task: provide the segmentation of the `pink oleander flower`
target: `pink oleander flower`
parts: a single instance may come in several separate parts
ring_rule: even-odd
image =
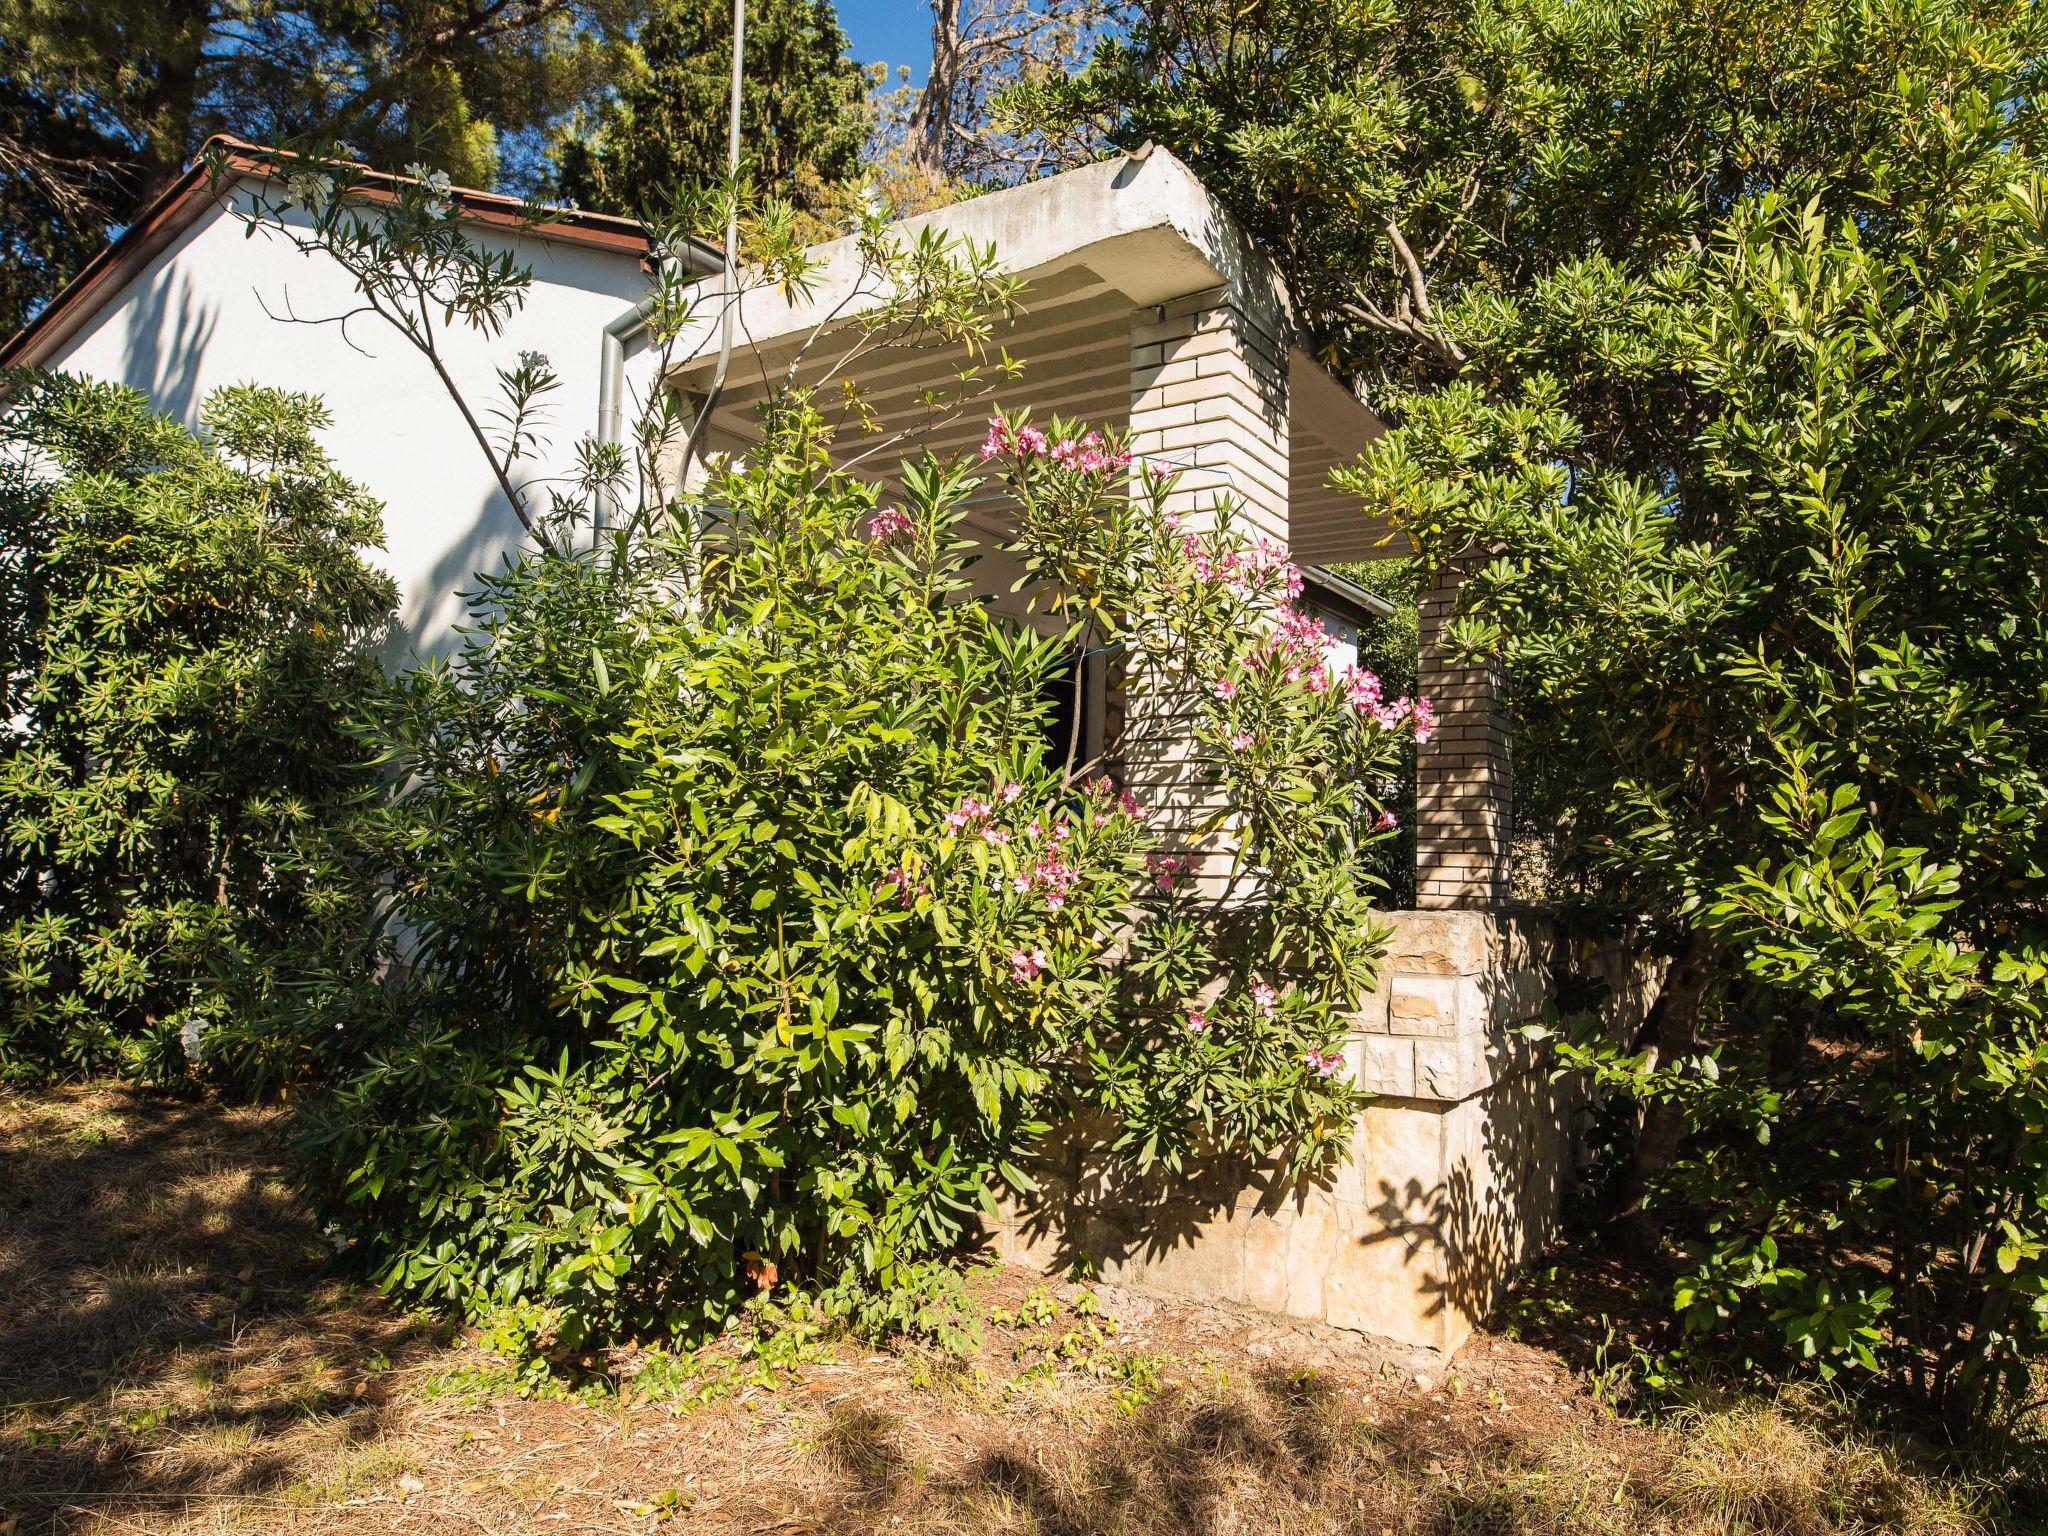
[[[885,507],[874,513],[869,523],[869,534],[876,542],[892,542],[913,532],[913,525],[908,515],[898,507]]]
[[[1353,666],[1347,668],[1341,679],[1344,686],[1347,701],[1361,713],[1370,712],[1381,701],[1381,682],[1374,673]]]
[[[1131,790],[1127,788],[1120,791],[1117,797],[1117,804],[1124,814],[1136,821],[1143,822],[1147,819],[1148,813]]]
[[[949,812],[945,818],[947,826],[955,832],[987,818],[990,813],[989,806],[972,797],[965,797],[954,811]]]
[[[1015,447],[1020,456],[1043,456],[1048,451],[1048,441],[1042,430],[1032,426],[1024,426],[1015,432]]]
[[[1255,743],[1255,739],[1251,732],[1240,730],[1232,733],[1228,740],[1228,745],[1232,751],[1241,753],[1250,750]]]
[[[1366,711],[1382,728],[1391,730],[1399,728],[1411,720],[1414,708],[1412,701],[1404,696],[1391,701],[1385,701],[1367,707]]]
[[[1320,1077],[1328,1079],[1343,1067],[1343,1056],[1335,1051],[1326,1053],[1315,1049],[1311,1049],[1304,1053],[1303,1060]]]
[[[1050,456],[1056,463],[1076,468],[1077,463],[1092,456],[1098,460],[1102,457],[1100,450],[1102,439],[1099,432],[1092,431],[1079,439],[1062,439],[1050,449]]]
[[[893,889],[904,904],[909,905],[914,898],[916,882],[908,870],[899,864],[888,871],[876,885],[876,893]]]
[[[1006,426],[1001,417],[991,417],[987,434],[980,452],[980,456],[983,462],[988,462],[1006,451],[1010,444]]]
[[[1019,983],[1029,982],[1037,978],[1048,962],[1047,957],[1042,948],[1035,947],[1027,951],[1021,948],[1013,951],[1009,959],[1012,980]]]
[[[1303,655],[1318,661],[1326,654],[1332,642],[1321,620],[1291,605],[1280,609],[1277,636],[1279,649],[1291,655]]]
[[[991,845],[1002,846],[1009,844],[1013,838],[1009,829],[998,826],[989,826],[982,829],[983,840]]]
[[[1255,1007],[1262,1016],[1270,1018],[1274,1014],[1277,1001],[1277,994],[1271,986],[1262,981],[1254,983],[1252,990],[1252,999]]]
[[[1376,818],[1373,825],[1375,830],[1383,833],[1395,830],[1399,824],[1398,819],[1392,812],[1382,810]]]
[[[1429,698],[1421,697],[1414,701],[1412,712],[1414,739],[1419,743],[1426,743],[1433,733],[1434,727],[1433,707]]]
[[[1058,911],[1080,881],[1079,869],[1063,860],[1056,847],[1041,855],[1032,866],[1013,880],[1013,888],[1021,894],[1036,892],[1042,894],[1050,910]]]
[[[1190,1005],[1186,1010],[1186,1027],[1189,1032],[1197,1035],[1206,1034],[1212,1025],[1205,1011]]]
[[[1162,514],[1162,521],[1165,528],[1169,533],[1177,532],[1181,530],[1184,520],[1183,515],[1178,509],[1168,508]]]
[[[1182,535],[1182,554],[1191,564],[1198,579],[1206,581],[1226,580],[1235,590],[1244,591],[1243,558],[1240,552],[1233,549],[1224,551],[1220,557],[1204,546],[1196,534],[1189,532]]]
[[[1228,702],[1234,698],[1239,690],[1236,681],[1227,678],[1218,681],[1212,685],[1212,692],[1219,701]]]
[[[1015,802],[1023,793],[1023,785],[1015,781],[1009,781],[1001,784],[997,791],[997,799],[1002,803],[1007,805]]]
[[[1192,866],[1192,859],[1177,855],[1147,854],[1146,869],[1151,874],[1158,889],[1163,892],[1171,890],[1181,874]]]
[[[1034,817],[1024,828],[1026,838],[1035,841],[1043,838],[1045,834],[1044,826],[1038,818]]]

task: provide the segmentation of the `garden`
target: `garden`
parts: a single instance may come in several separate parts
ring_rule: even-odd
[[[932,452],[940,430],[849,450],[873,415],[857,381],[767,388],[747,452],[704,452],[716,401],[658,389],[618,440],[581,439],[567,478],[534,474],[563,386],[547,356],[508,358],[447,454],[483,455],[525,538],[466,582],[460,643],[436,657],[394,655],[384,509],[331,454],[328,404],[254,383],[216,390],[189,424],[133,389],[65,372],[10,373],[0,405],[0,1181],[0,1530],[538,1528],[1834,1532],[2041,1529],[2042,1352],[2048,1320],[2048,520],[2048,207],[2037,13],[2006,3],[1768,4],[1735,17],[1655,4],[1001,4],[935,7],[933,89],[860,83],[828,7],[762,6],[755,70],[809,84],[753,103],[764,148],[729,163],[653,105],[700,72],[720,10],[665,0],[630,20],[507,17],[435,98],[482,115],[550,89],[591,91],[528,190],[635,205],[653,252],[642,314],[659,379],[685,343],[733,330],[743,294],[808,294],[825,235],[845,238],[874,297],[804,346],[957,358],[930,423],[975,422],[976,449]],[[1225,1155],[1327,1186],[1367,1098],[1344,1067],[1354,1014],[1379,983],[1432,702],[1415,694],[1416,591],[1459,573],[1446,649],[1507,679],[1519,887],[1579,955],[1622,945],[1661,979],[1645,1018],[1621,1027],[1585,968],[1562,965],[1525,1047],[1585,1099],[1565,1230],[1455,1362],[1067,1274],[1033,1279],[986,1261],[985,1223],[1035,1190],[1049,1132],[1098,1125],[1117,1177],[1174,1181]],[[1288,552],[1107,425],[1009,409],[999,327],[1023,294],[993,253],[893,219],[1150,143],[1182,156],[1285,278],[1304,342],[1386,425],[1329,483],[1405,543],[1385,618],[1340,665]],[[535,277],[473,230],[423,117],[402,179],[365,180],[362,121],[293,97],[266,106],[294,144],[240,220],[346,272],[383,343],[429,359],[500,336]],[[1121,717],[1175,723],[1172,795],[1082,726],[1090,665],[1105,665]],[[49,231],[75,125],[24,125],[50,163],[17,177],[0,123],[0,226]],[[974,43],[1024,17],[1060,65]],[[6,24],[52,57],[79,39],[26,12]],[[115,162],[74,192],[119,222]],[[995,553],[1018,573],[999,604],[977,585]]]

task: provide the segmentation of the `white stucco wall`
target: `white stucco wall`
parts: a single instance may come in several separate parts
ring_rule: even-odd
[[[48,366],[139,387],[163,411],[196,428],[205,395],[223,385],[251,382],[322,396],[334,418],[324,440],[338,466],[385,502],[386,566],[401,586],[402,604],[393,657],[446,649],[464,612],[459,594],[478,570],[493,568],[522,538],[519,524],[454,404],[424,358],[376,316],[359,316],[346,326],[293,324],[272,316],[326,317],[342,314],[358,302],[349,276],[327,257],[303,255],[283,237],[262,233],[247,239],[245,225],[220,207],[208,209],[49,360]],[[647,291],[637,257],[552,240],[472,229],[480,245],[511,248],[534,276],[526,304],[495,340],[458,327],[446,337],[450,370],[481,421],[500,397],[496,373],[528,349],[548,355],[563,383],[549,398],[547,457],[524,468],[527,477],[567,471],[576,441],[596,430],[602,328]],[[644,372],[628,357],[627,420],[645,385]]]

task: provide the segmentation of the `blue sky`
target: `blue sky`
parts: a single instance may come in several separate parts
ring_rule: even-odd
[[[929,64],[931,14],[924,0],[837,0],[836,7],[843,27],[852,41],[852,56],[863,63],[880,60],[892,65],[909,64],[913,81],[921,84]]]

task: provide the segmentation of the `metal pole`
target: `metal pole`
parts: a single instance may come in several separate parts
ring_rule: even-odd
[[[746,0],[734,0],[734,18],[728,142],[728,183],[732,200],[726,225],[723,275],[721,285],[720,347],[714,374],[685,444],[680,473],[686,478],[700,445],[705,438],[726,381],[733,346],[737,299],[738,189]]]

